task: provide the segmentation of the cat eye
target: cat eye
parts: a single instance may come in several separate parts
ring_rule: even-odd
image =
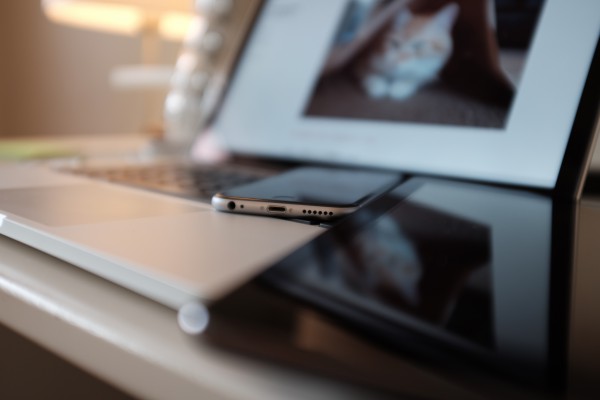
[[[400,39],[396,39],[394,38],[390,40],[390,44],[395,48],[400,48],[402,45],[402,41]]]
[[[413,50],[416,52],[423,52],[426,48],[426,47],[425,43],[421,42],[414,42],[412,45]]]
[[[437,42],[433,42],[432,45],[432,50],[435,51],[440,52],[445,50],[447,48],[442,44]]]

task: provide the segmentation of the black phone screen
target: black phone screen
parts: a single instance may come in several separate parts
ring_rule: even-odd
[[[223,197],[231,198],[265,200],[286,203],[298,203],[329,206],[347,207],[356,206],[377,194],[389,189],[400,182],[401,176],[397,173],[373,171],[339,169],[315,167],[302,167],[278,175],[255,182],[239,186],[221,193]]]

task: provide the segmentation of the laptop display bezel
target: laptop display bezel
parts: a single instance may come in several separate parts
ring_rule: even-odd
[[[572,125],[571,131],[553,193],[556,197],[579,199],[581,195],[588,171],[588,167],[591,161],[593,146],[598,134],[600,118],[600,44],[597,44],[579,104],[575,118]]]

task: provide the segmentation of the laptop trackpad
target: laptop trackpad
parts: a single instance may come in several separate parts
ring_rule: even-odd
[[[113,221],[170,215],[203,210],[198,207],[122,188],[114,188],[97,184],[78,184],[60,186],[12,189],[0,189],[0,209],[33,221],[51,226],[63,226],[98,223]]]

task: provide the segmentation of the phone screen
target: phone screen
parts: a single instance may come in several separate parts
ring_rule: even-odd
[[[272,177],[224,191],[221,196],[229,198],[252,199],[282,203],[298,203],[314,205],[344,207],[355,207],[374,195],[382,192],[400,182],[400,175],[396,173],[322,168],[316,167],[302,167]]]

